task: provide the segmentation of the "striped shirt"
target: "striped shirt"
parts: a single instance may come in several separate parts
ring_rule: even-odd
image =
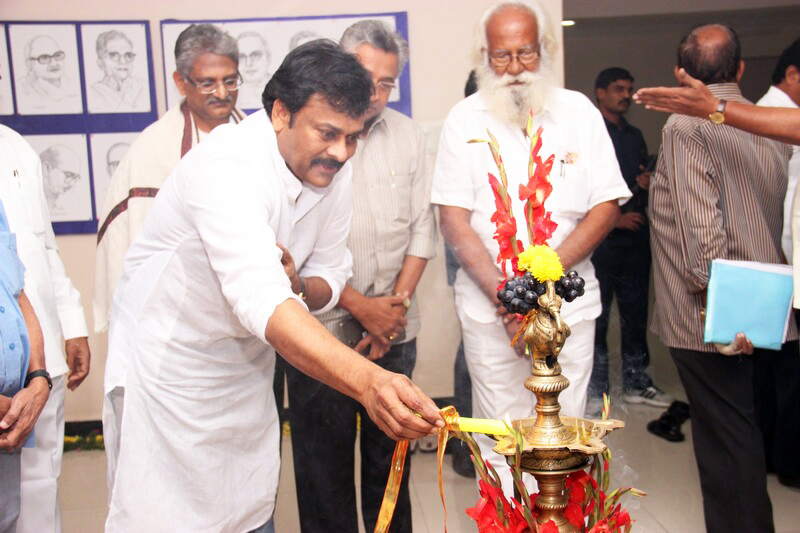
[[[347,283],[355,290],[367,296],[382,296],[394,294],[395,281],[407,255],[428,259],[435,255],[436,224],[430,200],[432,175],[427,160],[425,134],[411,119],[387,107],[363,140],[359,140],[356,153],[351,160],[353,167],[353,214],[348,245],[353,257],[353,276]],[[416,301],[413,297],[407,313],[406,340],[414,339],[419,332],[420,320]],[[334,325],[350,315],[344,308],[338,307],[317,317],[334,332]]]
[[[656,300],[651,328],[668,347],[715,353],[714,345],[703,343],[703,323],[699,314],[704,305],[710,260],[717,258],[782,263],[781,240],[783,205],[787,184],[787,166],[791,151],[788,146],[723,125],[716,125],[707,120],[680,115],[671,115],[662,131],[662,143],[657,168],[651,179],[649,205]],[[732,101],[746,102],[735,83],[709,85],[714,96]],[[747,305],[748,296],[758,291],[758,287],[742,287],[742,306]],[[789,340],[798,338],[793,320],[790,324]]]

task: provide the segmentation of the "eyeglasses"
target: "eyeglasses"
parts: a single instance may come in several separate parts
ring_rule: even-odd
[[[506,67],[512,62],[513,58],[517,59],[521,65],[528,67],[533,65],[539,59],[540,55],[538,50],[534,48],[524,48],[515,53],[505,50],[501,50],[490,52],[488,54],[489,60],[493,67]]]
[[[239,58],[240,63],[245,63],[250,64],[262,60],[265,54],[262,50],[257,50],[250,53],[251,54],[240,53]]]
[[[114,62],[117,63],[123,62],[128,63],[132,62],[136,58],[136,53],[132,52],[118,53],[120,52],[109,52],[105,55],[109,58]]]
[[[65,57],[65,53],[62,51],[58,51],[51,55],[45,54],[40,55],[36,57],[30,57],[29,60],[34,60],[43,65],[50,64],[53,60],[58,61],[63,61]]]
[[[383,80],[377,81],[379,82],[374,82],[374,88],[376,92],[385,92],[390,93],[396,86],[395,81]]]
[[[238,74],[234,77],[229,77],[222,80],[205,80],[197,82],[186,76],[183,78],[198,89],[201,94],[212,94],[216,92],[220,84],[224,85],[227,91],[232,92],[237,91],[241,86],[243,82],[241,75]]]

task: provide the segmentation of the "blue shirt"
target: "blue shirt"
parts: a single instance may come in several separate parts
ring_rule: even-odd
[[[27,328],[18,303],[18,299],[22,289],[25,269],[18,257],[17,252],[15,235],[9,231],[8,223],[2,201],[0,201],[0,395],[11,397],[23,387],[30,355],[30,344]]]

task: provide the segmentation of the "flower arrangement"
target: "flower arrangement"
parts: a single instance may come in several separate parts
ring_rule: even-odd
[[[466,442],[472,454],[472,460],[480,478],[479,483],[480,498],[477,504],[465,511],[477,524],[479,533],[558,533],[558,528],[552,520],[541,525],[537,524],[535,501],[539,494],[529,495],[523,482],[520,462],[522,435],[510,428],[517,442],[516,454],[512,461],[511,471],[515,486],[521,497],[521,502],[513,498],[509,501],[505,498],[497,473],[488,461],[483,462],[478,445],[468,433],[454,432],[455,436]],[[633,522],[628,512],[622,508],[620,501],[624,495],[645,496],[644,492],[631,487],[618,488],[609,492],[611,453],[609,448],[595,457],[588,474],[584,469],[573,472],[566,478],[566,492],[569,500],[563,516],[576,528],[586,533],[603,533],[630,532]],[[610,408],[608,398],[604,394],[603,420],[607,419]]]

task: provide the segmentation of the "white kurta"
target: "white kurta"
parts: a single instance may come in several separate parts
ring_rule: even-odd
[[[57,247],[43,190],[39,157],[26,141],[14,131],[0,124],[0,196],[3,200],[11,232],[16,234],[19,256],[26,268],[25,279],[25,291],[37,315],[43,332],[47,370],[53,377],[64,374],[69,370],[64,359],[63,340],[89,336],[79,293],[66,275]]]
[[[351,169],[348,163],[327,189],[316,189],[303,184],[288,170],[279,152],[273,128],[263,109],[236,126],[222,125],[182,160],[163,186],[126,259],[123,277],[113,303],[111,330],[106,390],[110,376],[126,387],[122,427],[122,445],[107,526],[108,531],[249,531],[265,523],[273,513],[279,470],[278,440],[279,428],[272,387],[275,351],[264,338],[267,323],[276,306],[294,296],[282,266],[276,240],[289,248],[302,275],[324,277],[334,294],[326,308],[333,308],[351,270],[351,257],[346,248],[351,209]]]
[[[19,257],[26,267],[24,288],[39,321],[43,336],[47,371],[53,376],[54,385],[47,402],[35,425],[36,447],[23,449],[21,481],[21,512],[17,527],[20,532],[61,531],[58,495],[58,481],[63,450],[65,378],[68,368],[64,358],[63,340],[89,336],[79,293],[66,275],[57,247],[44,194],[39,157],[26,141],[15,132],[4,126],[0,126],[0,197],[4,204],[11,231],[16,234]]]
[[[482,144],[466,144],[469,139],[488,138],[487,129],[496,137],[508,175],[508,188],[517,225],[517,238],[528,244],[523,202],[519,200],[519,186],[527,181],[529,145],[521,129],[495,119],[479,92],[455,105],[443,127],[434,174],[432,203],[460,207],[471,211],[470,223],[493,258],[497,256],[498,246],[493,237],[496,228],[490,219],[495,210],[494,197],[488,181],[488,172],[497,176],[498,172],[488,147]],[[543,111],[534,118],[534,129],[543,126],[541,156],[544,161],[551,154],[556,155],[550,178],[555,188],[545,204],[558,226],[549,242],[555,248],[571,233],[592,207],[606,201],[628,199],[630,192],[621,174],[612,144],[600,114],[587,98],[576,92],[556,89]],[[480,417],[520,419],[531,414],[535,400],[522,383],[530,371],[530,360],[518,357],[509,344],[508,335],[492,304],[463,269],[459,269],[454,287],[459,318],[461,322],[466,357],[472,379],[473,414]],[[563,415],[582,416],[593,362],[594,320],[601,311],[599,288],[590,259],[586,257],[574,267],[586,281],[586,295],[562,306],[563,316],[573,331],[559,358],[571,386],[560,395]],[[494,441],[484,436],[475,436],[484,458],[493,463],[508,497],[512,495],[513,485],[510,472],[501,457],[491,451]],[[535,489],[530,477],[529,491]]]
[[[488,172],[500,177],[488,147],[484,144],[466,144],[469,139],[487,139],[487,128],[498,141],[507,173],[514,215],[517,222],[517,236],[527,246],[528,239],[524,214],[524,204],[518,194],[520,184],[527,183],[529,144],[521,129],[499,120],[490,111],[480,91],[457,104],[449,113],[442,131],[434,174],[432,203],[460,207],[471,211],[470,223],[492,256],[497,257],[499,247],[493,237],[495,230],[491,217],[495,211],[494,197],[488,181]],[[534,118],[534,130],[543,125],[542,146],[539,154],[544,161],[553,153],[556,158],[550,175],[554,190],[544,205],[558,226],[549,242],[556,249],[574,229],[592,207],[609,200],[627,201],[631,194],[622,177],[613,147],[600,113],[584,95],[574,91],[556,89],[543,111]],[[562,307],[566,322],[597,318],[601,310],[599,287],[590,258],[586,257],[574,267],[586,281],[585,295]],[[495,308],[464,270],[460,268],[454,287],[458,305],[475,320],[482,323],[495,322]]]

